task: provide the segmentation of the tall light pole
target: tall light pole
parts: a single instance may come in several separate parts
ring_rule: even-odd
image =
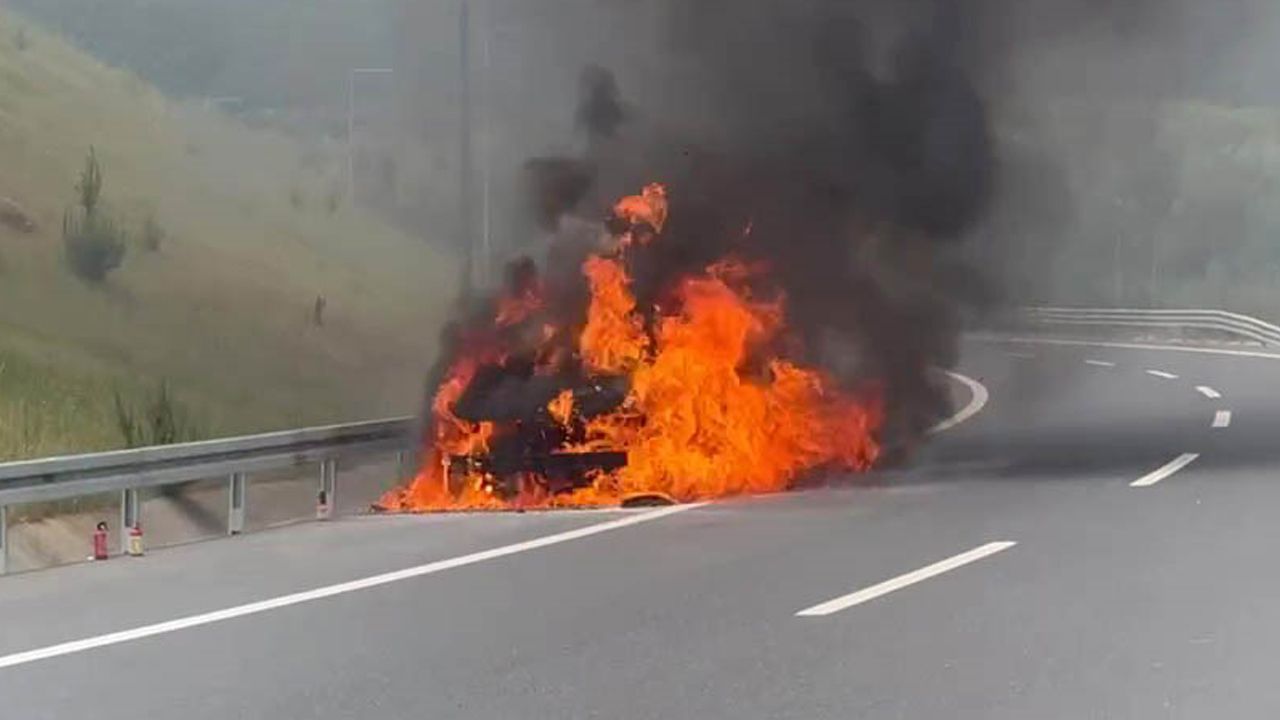
[[[464,288],[468,296],[475,284],[483,285],[489,281],[492,249],[492,208],[490,166],[491,136],[489,129],[489,114],[492,17],[492,0],[483,0],[482,15],[478,102],[475,93],[471,66],[472,14],[471,0],[459,0],[459,46],[460,50],[459,75],[460,100],[459,173],[460,194],[459,205],[461,242],[464,246],[465,261]],[[476,238],[473,196],[476,190],[475,144],[473,124],[478,120],[481,126],[480,163],[481,221],[480,236]]]
[[[493,138],[491,122],[491,79],[493,16],[493,0],[483,0],[484,4],[482,30],[481,34],[482,60],[480,71],[480,97],[481,159],[480,164],[482,201],[481,216],[481,259],[479,267],[479,278],[482,283],[489,283],[492,267],[492,235],[491,158]]]
[[[393,68],[368,67],[366,68],[352,68],[348,73],[347,112],[347,189],[346,196],[351,204],[355,205],[355,155],[354,142],[355,120],[355,90],[357,77],[363,75],[388,75],[394,72]]]
[[[460,94],[459,179],[459,190],[460,240],[463,245],[465,260],[463,281],[465,297],[471,297],[475,283],[476,251],[472,228],[472,211],[471,194],[473,190],[472,123],[472,108],[470,62],[470,0],[459,0],[459,90]]]

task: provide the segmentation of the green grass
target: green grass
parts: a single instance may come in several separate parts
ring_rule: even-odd
[[[116,429],[110,384],[100,378],[52,370],[19,354],[0,350],[0,457],[34,457],[113,448],[120,444],[119,433]]]
[[[455,285],[456,263],[429,245],[341,202],[333,213],[320,201],[341,186],[341,147],[303,144],[283,135],[250,129],[217,113],[171,102],[129,73],[106,67],[52,35],[0,11],[0,194],[23,204],[40,226],[29,236],[0,227],[0,397],[0,459],[112,447],[121,442],[111,417],[112,387],[153,388],[163,378],[213,435],[412,412],[418,403],[419,383]],[[62,260],[62,213],[74,200],[76,175],[90,146],[95,146],[106,176],[102,202],[134,237],[123,265],[98,288],[73,277]],[[142,248],[143,229],[150,218],[164,230],[164,243],[153,253]],[[311,325],[309,312],[318,293],[328,299],[323,328]],[[26,28],[30,46],[21,52],[12,40],[19,24]],[[295,208],[291,194],[317,199]]]

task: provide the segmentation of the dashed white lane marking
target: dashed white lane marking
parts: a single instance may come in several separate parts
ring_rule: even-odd
[[[970,402],[958,412],[951,417],[938,423],[927,432],[931,434],[936,434],[953,428],[967,421],[980,412],[989,401],[989,391],[983,384],[978,381],[955,372],[947,371],[947,375],[954,380],[966,386],[971,392]]]
[[[707,503],[673,506],[513,544],[378,575],[206,613],[45,647],[0,657],[0,669],[6,668],[173,632],[278,609],[432,574],[580,539],[652,521],[700,507]]]
[[[1200,454],[1188,453],[1179,456],[1165,465],[1143,477],[1130,483],[1130,487],[1148,487],[1154,485],[1178,472],[1197,459]]]
[[[1226,428],[1230,426],[1232,418],[1232,413],[1228,410],[1218,410],[1215,415],[1212,425],[1213,428]]]
[[[1222,396],[1217,390],[1209,386],[1197,386],[1196,388],[1197,392],[1210,399],[1220,399]]]
[[[1159,370],[1149,369],[1145,373],[1154,377],[1170,380],[1178,379],[1178,375]]]
[[[1033,359],[1037,356],[1031,353],[1013,351],[1009,351],[1007,354],[1009,357],[1019,359]]]
[[[797,612],[796,617],[818,617],[830,615],[953,570],[1011,548],[1018,543],[1005,541],[990,543],[933,564],[858,591],[831,600]]]
[[[1085,359],[1085,364],[1097,367],[1111,368],[1116,367],[1116,363],[1114,362],[1091,359]]]

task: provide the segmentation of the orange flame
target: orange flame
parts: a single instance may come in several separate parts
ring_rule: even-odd
[[[633,243],[645,244],[657,234],[661,233],[666,225],[669,209],[665,187],[658,183],[651,183],[642,190],[641,194],[624,197],[616,203],[613,211],[615,216],[630,227],[619,236],[620,245],[624,247]]]
[[[779,349],[786,346],[785,304],[782,299],[757,300],[749,289],[752,279],[767,278],[767,269],[727,259],[681,281],[669,309],[658,310],[651,337],[639,312],[623,258],[592,256],[582,266],[591,292],[586,323],[576,337],[577,352],[591,373],[626,376],[631,391],[617,411],[587,420],[586,440],[558,448],[561,453],[625,452],[626,466],[612,472],[597,472],[591,485],[566,494],[550,495],[536,477],[520,477],[517,497],[504,501],[490,492],[493,479],[477,472],[463,472],[462,488],[451,488],[449,458],[484,454],[498,429],[491,423],[468,423],[451,412],[482,363],[476,358],[459,360],[437,393],[433,404],[434,430],[420,475],[407,487],[387,494],[379,505],[394,510],[482,509],[613,504],[634,493],[660,493],[682,501],[785,490],[806,472],[825,467],[865,471],[880,453],[875,437],[882,420],[878,397],[856,397],[840,389],[827,375],[789,361]],[[619,202],[614,213],[632,225],[621,233],[629,236],[641,225],[660,233],[667,220],[666,192],[657,184]],[[568,429],[574,408],[574,393],[566,389],[546,406],[551,418]],[[499,304],[494,325],[521,313],[509,309],[517,305],[531,313],[537,304]],[[543,330],[548,337],[562,329]]]
[[[572,390],[566,389],[550,402],[547,407],[549,413],[554,420],[562,426],[566,426],[570,424],[574,403],[574,396]]]
[[[588,321],[579,338],[579,350],[588,367],[597,372],[619,374],[637,366],[648,349],[648,339],[644,332],[641,320],[635,313],[636,302],[629,288],[629,280],[620,261],[593,256],[584,263],[583,270],[588,279],[591,292],[591,301],[588,311]]]
[[[539,288],[531,288],[519,294],[503,296],[498,301],[495,324],[500,327],[506,327],[518,324],[524,321],[542,308],[543,304],[543,299]]]
[[[658,331],[657,350],[652,361],[639,367],[633,375],[631,406],[623,412],[594,420],[589,426],[593,437],[604,444],[628,448],[628,463],[617,475],[621,493],[660,492],[684,501],[745,493],[771,492],[786,489],[803,470],[833,463],[860,470],[871,466],[879,451],[872,434],[878,424],[877,414],[832,391],[820,374],[774,358],[756,378],[743,368],[750,352],[776,336],[783,318],[779,303],[752,303],[715,276],[686,279],[680,294],[684,312],[663,319]]]
[[[472,360],[463,360],[453,367],[433,399],[432,406],[434,433],[423,459],[422,468],[407,488],[391,490],[377,504],[385,509],[402,511],[458,505],[467,507],[496,509],[502,506],[501,501],[484,492],[482,482],[468,482],[457,496],[449,488],[449,463],[451,457],[485,453],[496,429],[491,422],[471,423],[457,417],[451,409],[474,377],[478,363]]]
[[[617,202],[614,209],[616,215],[634,225],[648,224],[656,233],[661,233],[664,229],[668,213],[668,206],[665,187],[658,183],[652,183],[644,187],[640,195],[627,196]]]

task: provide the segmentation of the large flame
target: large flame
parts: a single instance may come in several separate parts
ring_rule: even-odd
[[[587,367],[598,372],[617,374],[638,367],[649,349],[648,337],[645,333],[641,319],[636,313],[636,302],[628,288],[629,279],[622,265],[618,260],[592,256],[584,263],[583,271],[589,281],[591,296],[586,325],[579,337],[579,351]]]
[[[647,324],[637,307],[625,261],[626,248],[658,238],[667,220],[666,191],[656,184],[614,206],[615,217],[624,223],[611,254],[592,255],[582,267],[591,295],[585,324],[576,331],[574,350],[583,368],[593,375],[626,378],[630,390],[619,408],[585,421],[585,439],[564,442],[556,451],[565,454],[603,452],[626,453],[623,468],[595,473],[589,486],[553,496],[536,477],[521,478],[517,494],[501,498],[487,473],[462,468],[460,483],[450,459],[484,454],[498,429],[492,422],[469,422],[454,415],[454,407],[483,364],[501,360],[501,354],[471,351],[456,359],[434,399],[422,468],[409,486],[389,492],[379,504],[385,509],[415,511],[453,509],[615,504],[632,494],[659,493],[681,501],[786,490],[804,473],[826,467],[861,471],[873,465],[879,450],[875,437],[882,418],[875,393],[849,394],[823,373],[786,359],[785,300],[755,298],[751,290],[768,271],[728,259],[684,279]],[[495,328],[522,321],[540,308],[540,295],[527,287],[517,295],[498,300],[494,320]],[[557,424],[569,428],[576,408],[572,390],[564,390],[545,407]],[[543,326],[544,341],[558,335],[561,328]]]
[[[784,319],[781,304],[752,302],[743,291],[730,288],[713,267],[707,276],[686,279],[679,293],[680,312],[663,318],[657,330],[656,354],[633,372],[630,405],[621,412],[591,421],[590,432],[604,445],[627,448],[627,466],[618,472],[617,483],[621,493],[658,492],[683,500],[786,489],[802,471],[833,462],[855,469],[864,469],[874,461],[878,449],[872,437],[878,423],[878,415],[834,390],[820,374],[772,357],[757,371],[749,372],[746,365],[752,353],[776,338]]]

